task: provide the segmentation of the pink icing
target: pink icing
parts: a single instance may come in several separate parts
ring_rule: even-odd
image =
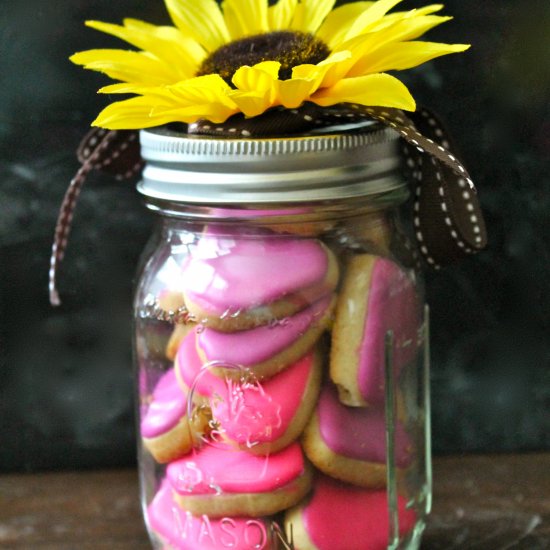
[[[386,463],[386,448],[385,419],[384,410],[367,408],[350,407],[340,404],[336,388],[332,384],[324,387],[322,391],[318,406],[318,414],[321,437],[327,446],[336,453],[352,459],[380,463]],[[402,424],[398,421],[395,433],[395,455],[396,465],[401,468],[407,467],[412,461],[412,441],[406,432]]]
[[[173,489],[183,495],[213,495],[221,493],[264,493],[276,490],[292,482],[304,472],[304,462],[302,452],[298,443],[294,443],[280,452],[266,456],[257,456],[247,452],[219,446],[205,445],[199,450],[195,450],[183,458],[170,463],[167,468],[167,476]]]
[[[214,375],[207,367],[203,371],[203,363],[198,354],[196,344],[197,332],[194,328],[183,339],[178,349],[175,367],[188,388],[193,388],[199,395],[203,396],[210,397],[214,391],[219,391],[223,390],[223,379]]]
[[[251,446],[258,443],[275,441],[284,435],[293,420],[302,400],[311,371],[314,366],[314,355],[310,353],[274,377],[263,383],[238,383],[227,380],[225,384],[225,390],[212,404],[213,415],[220,423],[222,429],[229,438],[240,444]]]
[[[159,436],[175,427],[180,420],[186,415],[187,400],[177,382],[174,369],[170,369],[161,377],[154,390],[152,396],[152,400],[141,422],[141,435],[147,438],[151,438]]]
[[[358,387],[364,399],[370,403],[381,403],[384,398],[384,341],[387,330],[394,330],[394,362],[396,373],[415,358],[418,348],[417,342],[420,320],[418,300],[415,291],[414,285],[405,272],[394,263],[384,258],[378,258],[372,270],[364,334],[359,350]]]
[[[269,541],[268,528],[263,520],[251,518],[210,518],[206,515],[195,517],[183,510],[175,503],[169,482],[164,479],[157,493],[148,507],[147,514],[150,527],[177,550],[213,550],[230,548],[234,550],[262,550],[273,547]]]
[[[177,364],[181,378],[189,388],[193,388],[201,396],[212,398],[211,405],[214,416],[221,424],[221,429],[231,439],[238,443],[252,446],[257,443],[274,441],[282,436],[288,428],[301,404],[311,371],[315,367],[314,356],[311,352],[275,376],[264,382],[236,382],[214,375],[210,369],[204,368],[195,348],[195,331],[184,339],[179,348]]]
[[[206,328],[198,334],[197,343],[199,348],[204,354],[207,361],[218,360],[247,367],[252,367],[256,364],[267,360],[283,351],[295,342],[311,327],[318,322],[331,303],[332,294],[317,301],[305,310],[271,325],[266,325],[250,330],[231,333],[225,333]]]
[[[319,476],[315,481],[313,496],[302,512],[302,520],[310,538],[318,550],[348,550],[358,548],[362,550],[387,550],[389,523],[386,491],[371,491],[341,484],[325,476]],[[406,509],[406,498],[398,497],[399,530],[401,535],[405,535],[413,529],[416,519],[415,511]]]
[[[289,238],[261,232],[252,233],[246,230],[236,231],[230,234],[222,234],[214,229],[207,229],[195,247],[191,252],[190,260],[184,267],[185,293],[194,302],[207,311],[217,315],[230,314],[268,304],[283,297],[319,283],[324,279],[328,267],[327,254],[318,240]]]

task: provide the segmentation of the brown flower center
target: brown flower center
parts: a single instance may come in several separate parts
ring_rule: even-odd
[[[235,72],[242,66],[246,65],[251,66],[264,61],[277,61],[281,63],[279,78],[284,80],[291,78],[292,68],[302,64],[316,64],[327,58],[330,53],[328,46],[319,39],[310,34],[292,31],[277,31],[244,38],[222,46],[205,59],[197,72],[197,76],[212,74],[219,74],[229,85]]]

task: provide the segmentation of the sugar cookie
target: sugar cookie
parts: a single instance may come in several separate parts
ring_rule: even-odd
[[[198,353],[203,363],[218,361],[247,368],[259,379],[269,378],[296,361],[311,349],[329,325],[336,298],[331,294],[317,300],[314,304],[290,317],[272,324],[234,333],[226,333],[207,328],[196,332]],[[231,377],[235,371],[224,370],[222,374]]]
[[[348,263],[335,313],[330,361],[330,376],[338,388],[340,400],[349,406],[364,406],[383,403],[384,397],[384,366],[385,338],[387,331],[392,330],[394,334],[394,349],[393,358],[396,375],[407,364],[414,360],[418,351],[420,321],[420,308],[414,284],[405,271],[391,260],[368,254],[353,256]]]
[[[206,515],[197,517],[177,506],[174,500],[173,492],[168,481],[163,480],[157,493],[147,508],[147,517],[150,528],[163,542],[176,550],[220,550],[230,548],[234,550],[275,550],[276,546],[272,541],[268,524],[265,520],[255,518],[237,517],[211,518]]]
[[[200,439],[200,434],[205,430],[208,420],[204,414],[197,413],[190,422],[187,413],[187,399],[178,384],[175,376],[174,369],[170,369],[159,380],[151,396],[151,400],[141,420],[140,429],[143,443],[158,463],[165,463],[185,455]]]
[[[241,380],[223,379],[208,370],[201,370],[202,364],[196,355],[193,343],[190,339],[185,341],[180,350],[176,367],[180,382],[185,389],[193,388],[193,400],[212,409],[212,425],[216,427],[214,437],[220,437],[252,453],[265,455],[279,451],[299,437],[309,420],[319,394],[322,366],[321,353],[317,351],[310,352],[280,373],[266,381],[260,382],[243,371]]]
[[[186,324],[176,324],[174,328],[166,346],[166,357],[173,361],[175,358],[180,345],[184,338],[195,328],[195,324],[188,323]]]
[[[211,517],[234,516],[246,516],[257,517],[275,514],[299,502],[309,491],[311,483],[311,470],[304,458],[299,443],[294,443],[279,452],[265,457],[254,455],[245,451],[232,449],[225,445],[206,445],[184,457],[169,464],[167,468],[167,476],[174,491],[174,497],[179,506],[195,515],[207,514]]]
[[[186,305],[197,321],[217,330],[227,332],[249,329],[291,316],[333,290],[338,282],[338,265],[334,255],[320,240],[294,238],[276,235],[258,230],[243,229],[226,234],[222,230],[208,228],[191,251],[183,269],[184,298]]]
[[[304,433],[303,442],[305,454],[318,469],[334,478],[365,488],[383,488],[386,484],[386,438],[384,409],[349,407],[340,403],[336,390],[332,384],[327,384],[323,389],[315,412]],[[400,476],[411,463],[414,455],[414,448],[412,439],[406,432],[402,423],[397,421],[395,435],[395,462]]]
[[[389,516],[386,491],[372,491],[343,484],[324,476],[317,476],[314,481],[313,493],[311,497],[296,507],[288,511],[285,516],[285,531],[290,532],[291,526],[296,550],[386,550],[388,546]],[[407,500],[399,495],[398,500],[399,531],[401,536],[405,536],[413,530],[416,520],[415,511],[406,508]]]

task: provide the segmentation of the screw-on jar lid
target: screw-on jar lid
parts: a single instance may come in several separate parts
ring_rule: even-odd
[[[393,191],[406,185],[399,173],[398,141],[399,135],[391,129],[370,122],[341,131],[324,129],[323,134],[275,138],[224,138],[179,134],[164,128],[140,131],[142,157],[147,162],[138,190],[148,198],[162,201],[212,204],[283,203],[321,201],[365,196]]]

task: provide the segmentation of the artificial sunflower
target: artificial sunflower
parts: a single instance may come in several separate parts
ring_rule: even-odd
[[[139,51],[99,49],[80,52],[71,57],[72,61],[89,69],[99,71],[120,82],[100,89],[101,94],[134,94],[138,96],[108,105],[92,124],[109,129],[140,129],[177,121],[189,123],[202,119],[221,124],[234,114],[242,113],[247,117],[258,116],[273,107],[296,108],[308,101],[325,108],[342,102],[415,111],[415,102],[404,83],[386,72],[411,68],[437,57],[466,50],[469,45],[415,41],[426,31],[452,18],[434,15],[444,7],[438,4],[415,10],[387,13],[403,0],[360,1],[333,8],[336,0],[280,0],[270,7],[268,0],[224,0],[220,7],[215,0],[164,0],[174,26],[157,26],[133,19],[125,19],[121,25],[88,20],[87,26],[115,36],[136,47]]]

